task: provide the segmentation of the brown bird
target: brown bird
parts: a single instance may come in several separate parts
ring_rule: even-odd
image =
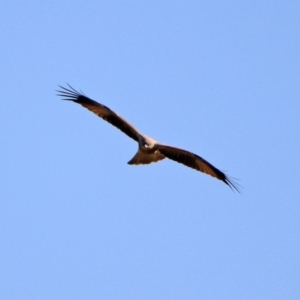
[[[138,150],[134,157],[127,163],[131,165],[148,164],[161,160],[167,157],[168,158],[182,164],[201,172],[205,173],[222,181],[226,184],[233,190],[239,191],[239,185],[221,171],[199,156],[191,152],[185,150],[162,144],[147,136],[140,133],[137,129],[124,119],[113,111],[107,107],[89,98],[82,93],[79,93],[68,84],[69,88],[58,86],[62,89],[57,91],[59,96],[66,100],[72,101],[81,105],[91,111],[123,132],[138,143]]]

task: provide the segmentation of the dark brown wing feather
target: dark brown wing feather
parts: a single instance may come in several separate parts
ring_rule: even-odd
[[[136,141],[138,141],[139,133],[133,126],[124,119],[107,107],[87,97],[82,93],[80,93],[74,89],[69,85],[69,89],[61,86],[58,86],[62,89],[57,91],[59,96],[63,98],[63,100],[68,100],[80,104],[84,107],[91,111],[123,132]]]
[[[238,184],[236,183],[222,172],[216,168],[208,162],[199,156],[195,154],[185,150],[165,145],[157,144],[156,146],[157,150],[170,159],[183,164],[194,169],[212,176],[222,181],[226,184],[231,188],[239,192]]]

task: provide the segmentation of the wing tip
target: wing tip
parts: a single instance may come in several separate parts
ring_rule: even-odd
[[[60,85],[57,86],[61,89],[55,91],[58,93],[56,95],[63,98],[61,99],[64,100],[76,102],[80,96],[85,96],[84,93],[80,92],[80,93],[71,86],[70,84],[66,83],[69,88],[64,87]]]
[[[225,176],[225,178],[223,180],[224,183],[228,185],[231,189],[231,190],[235,192],[236,190],[240,195],[241,193],[242,186],[238,183],[235,181],[238,180],[238,179],[227,176]]]

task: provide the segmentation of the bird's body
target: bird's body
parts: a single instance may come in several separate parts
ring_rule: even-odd
[[[134,157],[127,163],[129,164],[134,165],[143,164],[148,164],[154,162],[156,162],[165,158],[165,157],[156,147],[156,145],[158,145],[157,141],[147,136],[143,135],[140,134],[138,142],[138,150]]]
[[[123,118],[107,107],[89,98],[82,93],[78,92],[71,87],[67,88],[60,86],[62,90],[58,91],[60,96],[65,100],[69,100],[74,102],[80,104],[100,117],[119,129],[133,139],[138,143],[138,151],[128,163],[128,164],[132,165],[147,164],[159,161],[165,158],[167,158],[183,164],[194,169],[212,176],[222,181],[232,189],[239,191],[237,182],[236,183],[221,171],[199,156],[189,151],[162,144],[147,136],[142,134],[133,126]]]

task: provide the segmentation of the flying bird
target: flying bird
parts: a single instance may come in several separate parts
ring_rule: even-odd
[[[136,128],[123,118],[109,108],[89,98],[82,93],[80,93],[69,85],[68,88],[60,86],[61,90],[57,90],[59,96],[64,100],[72,101],[81,105],[94,113],[106,121],[120,130],[138,143],[138,151],[128,163],[130,165],[148,164],[159,161],[165,158],[168,158],[196,170],[212,176],[222,181],[233,190],[239,191],[239,185],[221,171],[199,156],[189,151],[162,144],[151,138],[139,132]]]

